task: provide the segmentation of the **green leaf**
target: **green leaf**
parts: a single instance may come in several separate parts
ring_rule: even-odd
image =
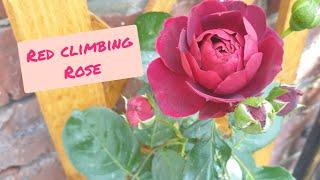
[[[287,170],[281,167],[263,167],[263,168],[255,173],[255,178],[261,180],[293,180],[294,178]]]
[[[128,175],[132,175],[137,168],[141,159],[139,145],[130,128],[126,122],[122,117],[111,110],[104,108],[95,107],[80,111],[74,111],[66,124],[63,133],[63,141],[65,150],[74,166],[83,174],[92,179],[102,179],[105,177],[117,177],[118,179],[122,179]]]
[[[247,180],[294,180],[293,176],[285,169],[281,167],[263,167],[261,168],[256,166],[255,162],[251,155],[247,152],[238,151],[233,149],[232,153],[232,157],[237,161],[242,170],[244,179]]]
[[[86,177],[90,180],[99,180],[114,179],[123,179],[123,172],[120,170],[107,174],[103,175],[89,175]]]
[[[150,127],[142,129],[137,129],[139,128],[134,129],[134,134],[142,144],[152,147],[158,146],[163,144],[167,141],[175,136],[175,134],[173,128],[173,123],[169,122],[164,116],[157,114],[155,116],[154,122]]]
[[[182,173],[184,168],[185,162],[185,161],[177,152],[170,150],[164,150],[162,151],[158,151],[153,159],[152,164],[152,174],[153,180],[181,180],[182,178]]]
[[[181,129],[184,136],[188,138],[201,139],[208,139],[211,137],[212,131],[211,133],[213,124],[212,120],[203,120],[203,121],[198,120],[194,122],[190,125],[186,127],[183,127],[182,125]]]
[[[154,51],[155,49],[155,40],[157,36],[158,36],[160,31],[163,27],[164,20],[171,16],[170,15],[170,14],[162,12],[148,12],[137,17],[137,19],[135,23],[137,25],[141,49],[143,51]]]
[[[214,125],[211,125],[211,134],[210,139],[201,141],[196,144],[195,145],[188,155],[187,158],[186,166],[184,170],[184,175],[183,180],[192,180],[196,179],[207,180],[222,178],[226,176],[226,165],[229,158],[231,154],[231,150],[227,144],[222,140],[220,138],[216,133],[215,135],[215,131]],[[212,121],[208,121],[212,123]]]
[[[239,150],[253,152],[258,150],[264,147],[273,141],[279,133],[281,129],[281,126],[283,122],[283,118],[279,116],[276,116],[271,125],[265,132],[258,134],[249,134],[240,130],[236,129],[233,129],[233,134],[231,138],[230,145],[231,146]],[[231,119],[234,118],[232,115],[228,117]]]

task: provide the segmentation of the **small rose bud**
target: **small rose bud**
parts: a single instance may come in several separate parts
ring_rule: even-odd
[[[310,29],[320,25],[320,1],[318,0],[297,0],[294,4],[292,8],[292,13],[290,21],[290,29],[293,31],[298,31],[306,29]]]
[[[234,123],[236,127],[241,129],[246,132],[252,134],[257,134],[266,131],[270,125],[275,115],[274,110],[271,104],[267,101],[260,98],[259,97],[260,104],[256,101],[253,103],[250,103],[254,101],[245,101],[239,104],[236,108],[234,114],[235,118],[235,122]]]
[[[275,98],[272,102],[273,106],[279,108],[275,108],[278,113],[276,114],[280,116],[284,116],[286,115],[296,108],[298,104],[298,99],[303,93],[300,91],[292,87],[284,86],[280,86],[279,89],[280,87],[283,91],[283,93]]]
[[[147,98],[146,98],[142,96],[139,96],[129,99],[127,106],[126,116],[130,125],[134,127],[140,126],[142,124],[147,124],[152,122],[154,118],[153,119],[154,115],[153,109]]]

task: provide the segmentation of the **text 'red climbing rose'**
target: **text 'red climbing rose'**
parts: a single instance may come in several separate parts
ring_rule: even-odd
[[[206,119],[214,117],[220,117],[233,110],[236,104],[248,97],[254,96],[260,94],[263,89],[274,80],[275,76],[281,71],[281,67],[283,55],[283,43],[279,36],[271,28],[266,25],[266,17],[264,11],[259,7],[255,5],[247,5],[241,1],[231,1],[221,2],[217,0],[206,0],[193,7],[190,11],[188,16],[183,16],[170,18],[166,21],[158,39],[156,43],[156,50],[161,56],[150,64],[147,73],[148,79],[160,108],[164,114],[173,117],[184,117],[199,112],[200,119]]]
[[[27,41],[18,43],[20,60],[25,92],[31,92],[86,84],[120,79],[141,76],[142,74],[142,67],[137,29],[136,26],[124,26],[124,27],[102,30],[52,38],[32,41]]]

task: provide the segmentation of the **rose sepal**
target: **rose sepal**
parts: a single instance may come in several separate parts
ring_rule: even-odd
[[[270,126],[276,114],[274,109],[271,103],[265,100],[261,97],[250,97],[239,104],[236,108],[234,112],[235,119],[234,124],[235,127],[242,130],[247,133],[252,134],[257,134],[265,132]],[[259,116],[254,114],[257,113],[262,113],[264,116],[257,118]],[[256,118],[253,116],[257,116]]]
[[[139,122],[138,127],[140,130],[146,129],[147,128],[152,127],[155,122],[155,118],[157,117],[153,116],[152,118],[142,121]]]

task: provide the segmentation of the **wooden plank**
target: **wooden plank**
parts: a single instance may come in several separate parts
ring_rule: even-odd
[[[171,12],[172,9],[174,5],[177,1],[178,0],[168,0],[164,1],[160,0],[149,0],[146,6],[144,11],[147,12],[155,11],[155,12],[159,11],[164,12],[169,12],[167,13]]]
[[[284,39],[284,58],[283,69],[280,73],[277,78],[278,81],[284,83],[288,83],[290,84],[294,82],[296,78],[296,74],[297,70],[304,47],[307,36],[309,31],[307,30],[303,30],[305,31],[294,32],[288,36]],[[289,27],[289,23],[291,14],[291,8],[296,0],[281,0],[280,6],[279,9],[279,15],[276,29],[278,33],[282,33],[285,29]]]
[[[19,41],[34,39],[87,31],[91,31],[91,23],[89,14],[87,8],[86,0],[57,0],[53,1],[33,0],[4,0],[4,4],[16,38]],[[83,109],[95,105],[104,106],[106,105],[103,86],[102,83],[83,86],[40,92],[36,93],[39,103],[50,133],[54,144],[66,173],[68,179],[81,179],[83,178],[72,166],[63,150],[61,135],[65,122],[74,108]]]
[[[245,3],[250,4],[254,3],[255,0],[244,0]]]
[[[277,77],[277,81],[290,84],[294,82],[296,78],[296,74],[300,59],[302,53],[304,48],[305,42],[305,38],[306,40],[308,34],[308,30],[298,32],[294,32],[288,36],[284,40],[284,56],[283,69]],[[291,14],[291,8],[295,0],[281,0],[279,10],[279,14],[276,28],[277,32],[281,34],[282,31],[289,27],[289,23]],[[262,165],[266,165],[270,163],[273,148],[275,143],[271,143],[270,145],[259,151],[254,154],[255,159],[258,164]]]

